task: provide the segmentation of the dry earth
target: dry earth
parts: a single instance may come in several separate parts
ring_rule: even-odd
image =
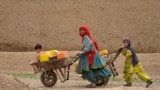
[[[90,89],[85,88],[85,85],[89,84],[89,82],[80,79],[80,75],[78,75],[74,72],[75,66],[71,67],[71,80],[68,81],[64,83],[61,83],[59,80],[57,83],[54,87],[48,88],[44,87],[41,83],[39,78],[33,78],[29,76],[26,78],[27,77],[14,77],[15,72],[16,73],[23,74],[25,75],[26,73],[33,74],[33,70],[31,66],[28,64],[28,60],[33,60],[35,57],[35,53],[33,52],[0,52],[0,71],[2,74],[3,75],[0,74],[0,90],[2,89],[1,88],[6,88],[1,90],[12,90],[10,89],[11,87],[12,89],[13,90],[31,90],[29,89],[42,90],[76,90],[74,89],[83,90],[92,90]],[[143,65],[146,71],[150,75],[154,82],[154,83],[150,88],[146,89],[145,87],[145,83],[140,81],[139,79],[133,83],[133,87],[128,88],[121,86],[125,83],[124,82],[122,78],[123,77],[122,70],[124,62],[124,57],[120,55],[116,61],[115,64],[117,69],[119,73],[119,75],[116,79],[112,78],[111,79],[109,83],[106,87],[99,87],[94,90],[159,90],[160,86],[160,70],[159,72],[160,64],[160,59],[159,61],[160,54],[158,53],[150,53],[148,54],[138,54],[140,61]],[[73,56],[76,52],[75,51],[71,51],[70,50],[69,55]],[[136,75],[133,77],[137,79]],[[7,80],[9,82],[3,82]],[[10,74],[8,77],[8,73]],[[17,87],[18,85],[18,89]]]
[[[0,90],[35,90],[32,88],[33,89],[30,88],[25,84],[19,80],[13,77],[2,74],[0,74]]]

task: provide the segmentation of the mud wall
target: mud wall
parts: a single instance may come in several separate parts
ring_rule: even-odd
[[[94,38],[98,41],[100,49],[104,49],[115,50],[121,46],[123,37],[127,36],[131,37],[133,46],[134,46],[137,52],[160,52],[160,18],[160,0],[84,0],[86,1],[80,0],[0,0],[0,51],[28,51],[33,50],[33,46],[37,43],[43,44],[45,50],[51,49],[68,50],[80,50],[81,44],[81,37],[79,37],[78,30],[80,25],[85,24],[89,27]]]

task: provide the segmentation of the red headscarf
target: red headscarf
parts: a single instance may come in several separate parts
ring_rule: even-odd
[[[90,38],[93,43],[95,48],[98,50],[99,49],[98,46],[97,42],[93,39],[87,26],[86,25],[82,25],[81,27],[80,25],[79,32],[82,28],[85,32],[85,34],[84,35],[80,35],[82,38],[82,42],[83,40],[85,35],[86,35]]]

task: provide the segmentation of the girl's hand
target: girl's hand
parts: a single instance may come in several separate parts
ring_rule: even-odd
[[[86,53],[85,51],[81,51],[80,53],[79,51],[77,55],[80,56]]]
[[[83,55],[84,54],[88,53],[86,51],[82,51]]]
[[[124,48],[124,45],[122,45],[121,48]]]

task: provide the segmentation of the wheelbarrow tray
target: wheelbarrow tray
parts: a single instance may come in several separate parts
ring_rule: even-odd
[[[70,61],[69,58],[64,58],[62,59],[52,59],[48,61],[44,62],[39,62],[34,64],[37,68],[41,68],[41,71],[43,69],[47,71],[57,69],[66,67]]]

